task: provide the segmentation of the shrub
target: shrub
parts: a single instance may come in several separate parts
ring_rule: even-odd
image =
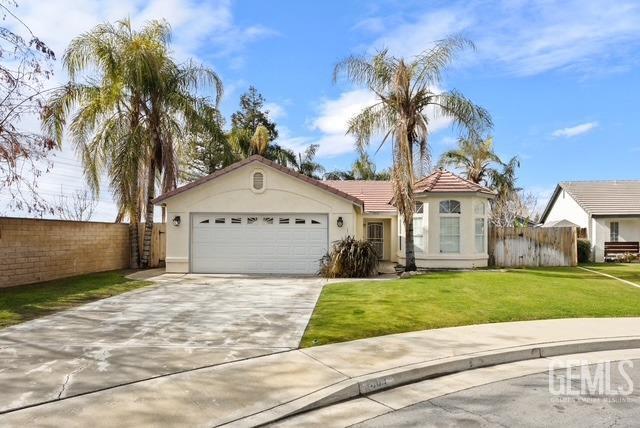
[[[349,236],[334,243],[329,254],[322,258],[319,274],[326,278],[354,278],[367,277],[377,274],[378,258],[374,247],[370,242],[363,240],[358,240],[353,237]]]
[[[591,257],[591,245],[589,240],[579,239],[577,242],[577,254],[579,263],[586,263],[590,261]]]

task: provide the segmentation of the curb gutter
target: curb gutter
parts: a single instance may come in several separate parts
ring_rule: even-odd
[[[422,362],[344,380],[328,387],[323,388],[308,395],[252,415],[224,424],[225,427],[263,426],[294,415],[330,405],[405,385],[468,370],[533,359],[583,353],[640,348],[640,336],[621,338],[555,342],[537,344],[469,354]]]

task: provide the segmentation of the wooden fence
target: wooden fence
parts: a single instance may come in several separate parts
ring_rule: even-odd
[[[489,265],[500,267],[532,267],[555,266],[577,266],[577,236],[575,228],[567,227],[548,228],[536,227],[524,227],[520,228],[506,227],[490,227],[489,232]]]
[[[152,231],[151,248],[151,256],[150,267],[152,268],[164,266],[166,251],[166,223],[154,223]],[[140,253],[142,253],[144,233],[144,224],[140,224],[139,231],[139,243]]]

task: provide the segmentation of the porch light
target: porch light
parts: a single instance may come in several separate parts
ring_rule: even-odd
[[[180,225],[181,221],[181,217],[179,216],[175,216],[172,220],[172,224],[177,227]]]
[[[343,226],[344,222],[342,218],[343,217],[338,217],[337,221],[337,225],[340,229]]]

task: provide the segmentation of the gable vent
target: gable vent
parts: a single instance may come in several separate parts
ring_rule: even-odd
[[[256,190],[262,190],[264,186],[264,176],[262,172],[255,172],[253,175],[253,189]]]

